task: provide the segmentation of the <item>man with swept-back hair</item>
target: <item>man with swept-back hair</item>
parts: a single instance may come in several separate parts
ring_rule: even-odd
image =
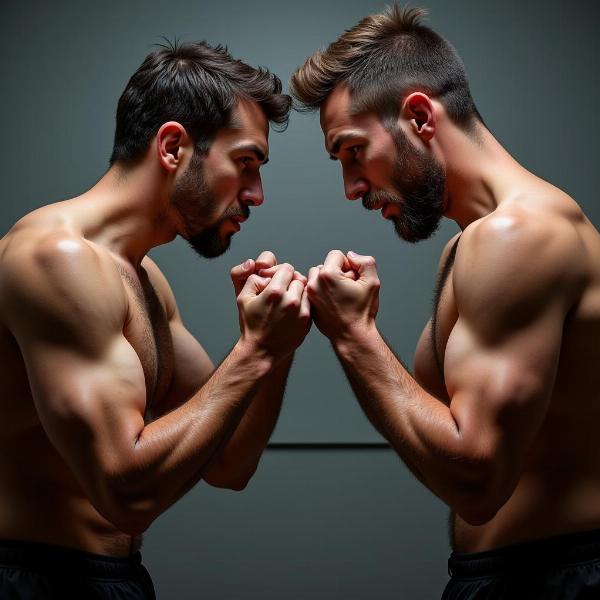
[[[241,337],[216,370],[204,349],[184,327],[167,280],[146,252],[181,235],[204,257],[220,256],[253,208],[264,202],[259,168],[267,161],[269,122],[285,125],[292,99],[282,93],[278,77],[233,59],[225,48],[203,43],[164,45],[148,56],[129,81],[119,101],[111,166],[94,187],[77,197],[43,207],[21,218],[0,242],[0,378],[2,385],[0,439],[0,598],[154,598],[153,584],[141,562],[141,535],[151,523],[201,479],[214,486],[242,490],[253,474],[276,421],[293,353],[311,327],[304,277],[287,264],[277,265],[271,279],[258,276],[256,269],[276,266],[275,255],[266,251],[231,270],[239,313]]]
[[[324,50],[316,52],[292,75],[291,90],[301,110],[319,110],[327,153],[341,163],[346,197],[383,214],[403,240],[413,243],[431,237],[443,216],[455,221],[462,230],[447,243],[440,258],[434,312],[417,345],[412,375],[389,347],[376,328],[379,283],[374,258],[333,250],[322,264],[309,270],[307,289],[315,323],[331,341],[365,413],[418,479],[453,509],[451,577],[443,598],[591,598],[600,594],[600,453],[598,388],[600,308],[600,235],[575,201],[516,162],[485,126],[472,100],[463,64],[450,43],[422,23],[424,10],[395,6],[360,21]]]

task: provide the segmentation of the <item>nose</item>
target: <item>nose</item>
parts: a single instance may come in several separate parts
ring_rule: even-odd
[[[245,186],[241,191],[239,197],[241,202],[247,205],[255,206],[259,206],[264,202],[264,197],[261,180],[258,178],[253,181],[251,185]]]
[[[362,179],[356,179],[351,181],[347,179],[344,180],[345,195],[348,200],[356,200],[361,198],[369,191],[370,187],[367,181],[361,178]]]

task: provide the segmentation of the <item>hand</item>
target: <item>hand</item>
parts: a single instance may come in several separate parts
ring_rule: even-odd
[[[278,264],[275,254],[269,251],[263,251],[256,260],[250,259],[241,264],[237,265],[231,269],[230,274],[234,288],[236,297],[238,297],[246,282],[249,276],[258,272],[262,269],[270,269]],[[306,284],[306,277],[296,271],[294,273],[294,279],[302,280]],[[271,277],[274,271],[266,276]]]
[[[351,252],[345,255],[340,250],[333,250],[328,255],[324,264],[310,268],[308,276],[307,292],[311,305],[313,318],[320,331],[332,341],[353,336],[359,331],[367,330],[374,326],[379,304],[379,294],[380,282],[377,274],[375,258],[368,256],[361,256]]]
[[[272,357],[276,361],[292,353],[302,343],[311,327],[310,308],[306,288],[306,278],[296,272],[291,265],[284,263],[270,268],[270,276],[264,277],[254,273],[247,277],[244,285],[237,298],[242,339]]]

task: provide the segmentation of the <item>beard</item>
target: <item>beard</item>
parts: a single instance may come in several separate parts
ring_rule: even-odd
[[[397,194],[381,191],[369,192],[363,196],[363,206],[369,210],[385,202],[400,207],[400,215],[391,217],[397,234],[403,240],[412,243],[428,239],[438,230],[443,214],[446,179],[442,166],[435,158],[413,146],[401,130],[395,129],[391,133],[396,149],[396,158],[391,177],[392,184]]]
[[[228,219],[235,216],[241,216],[248,218],[250,211],[246,205],[239,207],[229,206],[215,223],[206,227],[206,221],[211,222],[214,218],[214,213],[218,206],[216,195],[209,187],[204,174],[201,153],[195,151],[186,170],[175,184],[170,198],[171,204],[184,220],[187,232],[184,237],[194,251],[201,256],[207,258],[214,258],[223,254],[229,249],[234,232],[222,233],[222,224]]]

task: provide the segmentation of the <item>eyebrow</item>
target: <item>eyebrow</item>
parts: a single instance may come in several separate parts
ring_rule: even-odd
[[[347,133],[342,133],[335,136],[332,141],[331,148],[329,151],[329,156],[331,160],[338,160],[337,156],[336,156],[339,152],[341,145],[350,139],[354,138],[359,137],[358,132],[345,132]]]
[[[265,153],[261,147],[255,144],[251,144],[245,145],[246,144],[235,147],[235,151],[246,151],[254,153],[263,166],[269,162],[269,157]]]

